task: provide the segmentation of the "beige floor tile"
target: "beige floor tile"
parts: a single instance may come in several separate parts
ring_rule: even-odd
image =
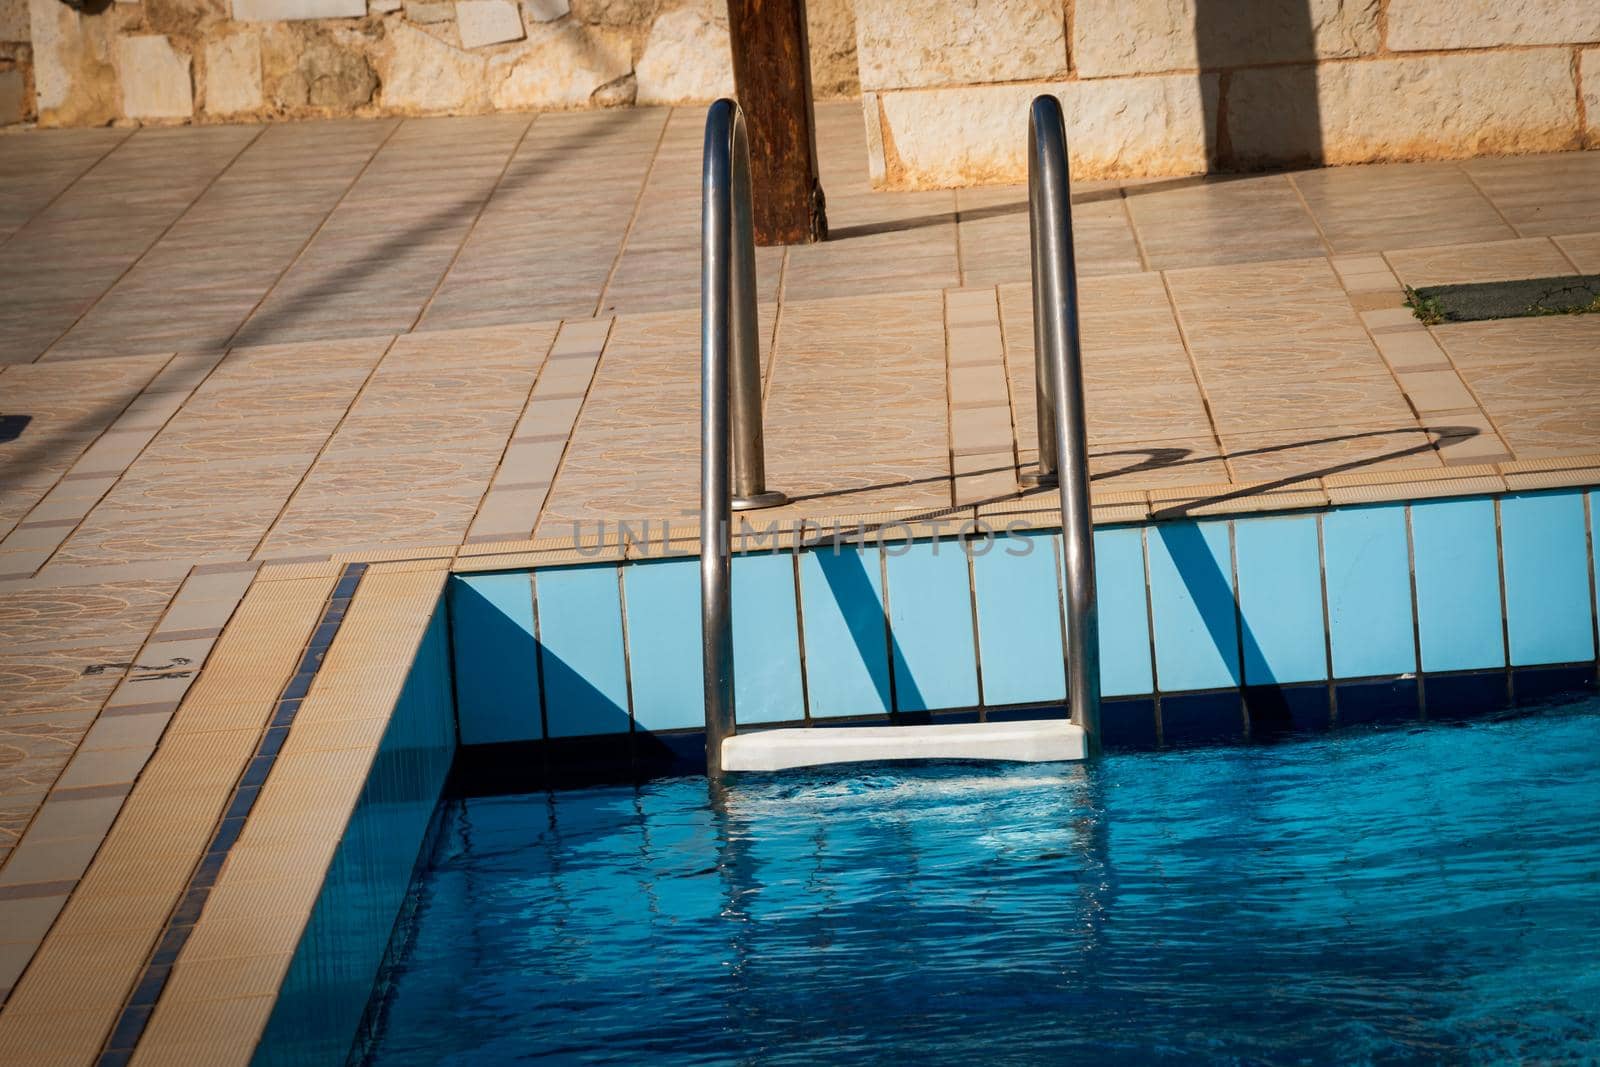
[[[1548,238],[1497,241],[1479,244],[1445,245],[1389,251],[1386,257],[1403,283],[1413,287],[1551,277],[1572,273],[1572,266]]]
[[[1374,253],[1385,249],[1429,244],[1485,242],[1518,236],[1463,170],[1453,162],[1325,168],[1298,172],[1290,176],[1336,253]]]
[[[1552,239],[1581,272],[1588,273],[1600,273],[1600,232],[1556,237]]]
[[[1465,161],[1460,165],[1523,236],[1600,230],[1600,211],[1591,192],[1600,181],[1600,155],[1582,151],[1548,155],[1489,157]]]

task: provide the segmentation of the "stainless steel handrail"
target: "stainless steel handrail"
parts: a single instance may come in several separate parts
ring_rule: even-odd
[[[702,444],[701,553],[702,632],[708,774],[720,777],[722,741],[735,731],[732,648],[729,520],[732,512],[786,504],[786,495],[766,488],[761,407],[761,370],[749,149],[742,111],[732,99],[720,99],[711,106],[706,123],[703,160],[702,215]]]
[[[1100,686],[1098,620],[1089,489],[1088,453],[1065,127],[1059,100],[1042,94],[1031,104],[1028,149],[1030,229],[1034,316],[1036,391],[1039,463],[1035,484],[1059,484],[1068,621],[1066,662],[1071,720],[1084,730],[1089,752],[1098,751],[1100,736]]]

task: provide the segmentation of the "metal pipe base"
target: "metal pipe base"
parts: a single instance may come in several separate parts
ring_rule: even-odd
[[[731,510],[737,512],[755,510],[781,506],[789,502],[787,495],[780,491],[769,490],[764,492],[750,496],[733,496],[731,500]]]
[[[1046,474],[1036,471],[1029,471],[1021,474],[1018,479],[1019,485],[1025,488],[1056,488],[1059,484],[1059,476],[1055,473]]]

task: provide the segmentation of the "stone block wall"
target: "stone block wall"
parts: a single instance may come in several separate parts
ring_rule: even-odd
[[[886,188],[948,187],[1025,177],[1026,110],[1034,95],[1054,92],[1063,101],[1074,173],[1081,178],[1164,176],[1279,165],[1410,160],[1600,147],[1600,0],[921,0],[856,0],[859,67],[873,183]]]
[[[0,0],[0,123],[34,120],[50,126],[259,120],[342,115],[408,115],[704,102],[733,91],[723,0],[91,0],[82,12],[55,0]],[[821,98],[857,95],[851,0],[811,0],[810,15],[815,90]]]
[[[808,0],[813,77],[818,98],[861,95],[874,183],[885,188],[945,187],[1022,178],[1027,104],[1039,92],[1056,92],[1065,104],[1075,174],[1081,178],[1160,176],[1309,162],[1350,163],[1600,147],[1600,0],[892,0]],[[0,124],[34,120],[43,125],[249,121],[337,115],[436,114],[701,102],[732,91],[724,0],[86,0],[83,12],[55,0],[0,0]]]

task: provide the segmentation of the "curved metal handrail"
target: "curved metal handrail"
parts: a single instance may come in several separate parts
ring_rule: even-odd
[[[1031,104],[1028,153],[1030,225],[1036,367],[1036,390],[1039,466],[1035,484],[1059,485],[1068,619],[1066,657],[1069,703],[1072,721],[1084,730],[1088,750],[1098,751],[1100,735],[1100,682],[1097,599],[1095,582],[1085,410],[1065,128],[1059,100],[1042,94]]]
[[[729,516],[733,511],[785,503],[785,495],[765,489],[760,402],[760,367],[748,150],[742,114],[736,103],[725,98],[712,105],[707,120],[703,163],[701,592],[707,771],[720,778],[722,742],[736,730],[732,650]],[[1069,623],[1065,658],[1072,721],[1084,730],[1088,751],[1098,751],[1100,707],[1098,634],[1085,418],[1064,122],[1058,100],[1040,95],[1030,110],[1029,151],[1030,238],[1033,274],[1041,484],[1059,482]]]
[[[732,650],[729,521],[732,512],[786,504],[786,495],[766,488],[761,407],[761,373],[749,150],[743,115],[736,101],[720,98],[709,108],[704,139],[702,205],[702,442],[701,551],[702,632],[708,773],[721,774],[721,744],[735,729]]]

